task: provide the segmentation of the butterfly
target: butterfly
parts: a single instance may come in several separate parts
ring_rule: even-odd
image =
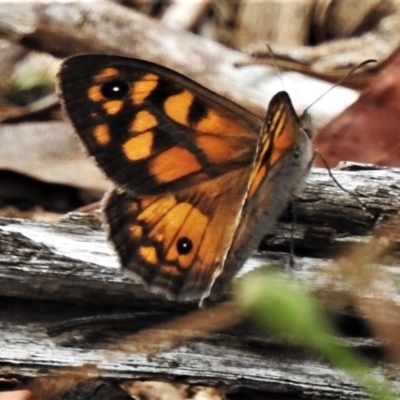
[[[309,170],[311,161],[311,133],[307,116],[298,118],[287,92],[279,92],[271,100],[264,120],[225,98],[201,86],[183,75],[156,64],[138,59],[103,55],[80,55],[65,59],[59,73],[59,85],[65,109],[87,151],[116,186],[105,197],[103,210],[109,238],[118,253],[123,272],[147,286],[149,291],[177,300],[197,300],[221,295],[293,196],[301,187]]]

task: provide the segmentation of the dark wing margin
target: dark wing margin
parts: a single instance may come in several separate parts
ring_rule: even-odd
[[[250,165],[254,157],[261,123],[260,119],[241,107],[210,91],[178,73],[149,62],[123,57],[95,55],[82,55],[72,57],[64,61],[59,74],[61,95],[64,101],[64,106],[77,132],[87,149],[110,179],[124,189],[137,194],[158,194],[186,187],[223,174],[232,169]]]

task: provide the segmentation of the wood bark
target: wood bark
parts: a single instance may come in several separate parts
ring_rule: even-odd
[[[94,160],[88,157],[69,123],[60,121],[36,122],[31,121],[17,124],[0,124],[0,133],[2,144],[0,148],[0,169],[18,172],[46,182],[58,183],[78,187],[100,190],[107,190],[110,186],[104,175],[95,164]]]
[[[155,379],[227,387],[228,392],[247,393],[261,392],[293,398],[320,399],[360,399],[366,397],[344,374],[298,348],[277,343],[270,339],[258,336],[246,326],[242,329],[237,328],[184,342],[150,357],[139,352],[127,354],[105,348],[125,335],[194,310],[197,305],[171,302],[157,299],[120,273],[115,255],[105,240],[98,215],[70,214],[57,223],[49,224],[20,220],[0,219],[0,293],[1,297],[0,320],[0,376],[26,378],[85,364],[96,364],[104,377],[120,379]],[[330,256],[354,244],[367,240],[377,226],[388,222],[399,208],[400,170],[354,166],[347,171],[333,170],[335,177],[350,193],[343,192],[331,179],[326,170],[314,169],[303,192],[299,197],[298,212],[298,225],[295,232],[295,247],[298,255],[293,273],[294,278],[319,291],[330,290],[330,283],[325,279],[331,266]],[[247,270],[265,262],[284,265],[288,258],[288,253],[272,251],[288,247],[288,221],[279,222],[264,244],[270,250],[250,260],[243,270]],[[349,345],[362,351],[377,365],[381,352],[373,340],[362,337],[351,339]],[[109,321],[81,326],[65,323],[65,320],[95,316],[107,314]],[[390,264],[379,266],[384,270],[390,270],[394,281],[399,280],[397,257]],[[383,374],[394,376],[397,370],[394,366],[380,362],[379,367]],[[324,240],[306,232],[322,227],[330,234]],[[400,380],[394,379],[394,385],[400,390]],[[130,312],[129,316],[116,317],[123,312]],[[55,324],[61,329],[47,330]]]

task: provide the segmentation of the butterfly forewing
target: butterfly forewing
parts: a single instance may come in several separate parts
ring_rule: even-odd
[[[116,56],[87,55],[73,57],[65,61],[60,72],[61,88],[66,109],[77,131],[87,148],[89,154],[93,155],[100,166],[116,184],[135,194],[156,194],[187,187],[223,174],[233,169],[245,167],[251,164],[255,154],[261,121],[243,108],[219,96],[177,73],[149,62]]]
[[[279,92],[271,99],[260,139],[260,143],[249,183],[247,198],[241,214],[241,219],[233,239],[222,273],[218,278],[213,292],[216,297],[226,290],[226,287],[253,251],[259,244],[263,236],[269,231],[291,199],[301,188],[310,169],[312,157],[311,146],[311,133],[307,131],[308,125],[307,115],[299,119],[294,109],[289,96],[286,92]]]

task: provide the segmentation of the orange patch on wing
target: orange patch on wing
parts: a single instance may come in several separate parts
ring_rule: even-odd
[[[177,276],[178,276],[179,272],[179,270],[175,267],[177,266],[163,265],[162,264],[161,269],[162,271],[164,276],[168,276],[168,277],[170,281],[172,277]]]
[[[251,197],[266,177],[270,169],[277,161],[283,157],[290,148],[294,145],[296,138],[296,126],[292,124],[285,111],[286,111],[285,107],[281,105],[273,116],[269,126],[269,133],[262,140],[260,152],[255,168],[249,190],[249,197]],[[266,153],[270,150],[272,144],[272,150],[269,160],[264,160]],[[274,141],[271,145],[271,140]]]
[[[270,135],[268,135],[273,141],[272,147],[273,145],[271,156],[269,161],[269,165],[275,164],[294,144],[297,139],[297,126],[293,121],[291,117],[286,111],[285,105],[281,104],[272,117],[269,125],[269,129]],[[265,145],[263,144],[263,145],[265,149]]]
[[[183,268],[187,268],[191,265],[201,241],[208,223],[208,218],[190,203],[186,202],[177,203],[161,216],[158,222],[154,226],[149,234],[150,238],[162,242],[164,248],[166,252],[166,260],[171,261],[178,261]],[[186,254],[179,254],[177,246],[177,242],[181,237],[186,237],[192,241],[192,248],[190,252]]]
[[[139,206],[138,208],[138,203],[136,202],[129,202],[127,206],[128,213],[129,212],[131,212],[136,214],[136,211],[137,213]]]
[[[164,109],[166,113],[170,118],[179,123],[183,125],[187,125],[189,112],[190,107],[193,102],[194,97],[193,93],[186,90],[178,94],[169,96],[164,103]]]
[[[250,185],[248,197],[252,197],[253,195],[267,175],[267,170],[268,172],[266,165],[262,165],[257,171],[257,172],[253,178]]]
[[[101,92],[101,88],[99,85],[95,85],[91,87],[90,87],[87,92],[88,96],[92,101],[97,102],[98,102],[104,99],[104,97]]]
[[[94,138],[99,145],[106,145],[110,142],[111,138],[110,132],[108,126],[105,124],[100,124],[102,125],[98,125],[94,128],[93,133]]]
[[[163,183],[169,182],[190,174],[201,170],[202,166],[191,152],[186,149],[178,147],[173,147],[161,153],[150,162],[149,170],[152,175],[158,182]]]
[[[271,165],[275,164],[275,162],[279,160],[294,144],[295,140],[295,132],[293,132],[293,127],[286,124],[283,131],[278,136],[274,143],[273,151],[271,157]]]
[[[119,100],[112,100],[104,103],[102,106],[106,113],[110,115],[114,115],[120,112],[123,106],[123,101]]]
[[[146,222],[149,224],[153,224],[173,207],[176,205],[177,201],[174,196],[170,195],[161,197],[151,196],[142,197],[140,201],[142,209],[141,213],[138,215],[137,220]],[[159,218],[155,221],[154,220],[155,218]]]
[[[222,115],[215,110],[209,109],[206,116],[197,123],[196,128],[198,130],[205,133],[218,134],[223,134],[228,136],[248,134],[248,129],[238,121],[233,119],[230,119]]]
[[[156,250],[153,246],[141,246],[139,249],[139,253],[142,258],[143,259],[147,262],[151,264],[156,265],[158,264],[158,259],[157,255]]]
[[[140,80],[136,81],[132,84],[131,95],[132,102],[137,105],[142,103],[154,90],[157,86],[159,81],[159,77],[153,73],[149,73],[144,75]]]
[[[207,216],[203,214],[200,210],[189,203],[181,203],[173,209],[173,214],[182,213],[185,217],[184,221],[179,230],[179,234],[174,239],[174,244],[169,249],[165,258],[170,261],[178,261],[182,268],[189,268],[193,262],[205,233],[209,221]],[[186,237],[192,242],[192,250],[186,254],[179,254],[177,246],[177,242],[181,237]]]
[[[122,147],[126,158],[132,161],[136,161],[144,159],[150,156],[151,154],[154,135],[152,131],[149,131],[131,138],[124,143]]]
[[[233,140],[229,138],[220,137],[213,135],[200,135],[195,139],[198,147],[201,148],[206,155],[209,160],[214,163],[220,163],[227,162],[231,160],[233,155],[239,156],[242,153],[250,153],[249,145],[247,141],[243,143],[237,140]]]
[[[132,225],[129,227],[129,231],[132,238],[138,239],[142,238],[143,234],[143,229],[141,226],[137,225]]]
[[[169,249],[173,244],[180,229],[185,220],[192,209],[192,205],[189,203],[176,203],[176,201],[174,206],[164,213],[157,214],[161,217],[157,223],[152,229],[149,235],[152,238],[159,241],[162,237],[162,243],[165,250]]]
[[[119,76],[119,72],[117,69],[113,68],[106,68],[98,73],[94,78],[96,82],[102,82],[106,79],[107,79]]]
[[[262,142],[258,145],[262,147],[258,150],[259,154],[257,155],[257,159],[252,172],[251,179],[248,196],[252,197],[255,192],[265,178],[271,166],[271,159],[265,159],[267,154],[271,149],[271,139],[274,138],[270,135],[266,134],[261,138]]]
[[[202,240],[202,249],[206,250],[197,254],[201,260],[201,264],[203,271],[210,269],[210,271],[206,273],[211,276],[215,272],[209,268],[214,268],[218,264],[223,263],[223,258],[229,245],[227,238],[231,238],[233,234],[233,231],[228,221],[222,218],[220,222],[219,226],[215,226],[211,229],[207,229],[204,236]]]
[[[157,126],[158,122],[155,116],[148,111],[146,110],[142,110],[137,113],[131,125],[130,130],[131,133],[143,132],[151,129]]]

